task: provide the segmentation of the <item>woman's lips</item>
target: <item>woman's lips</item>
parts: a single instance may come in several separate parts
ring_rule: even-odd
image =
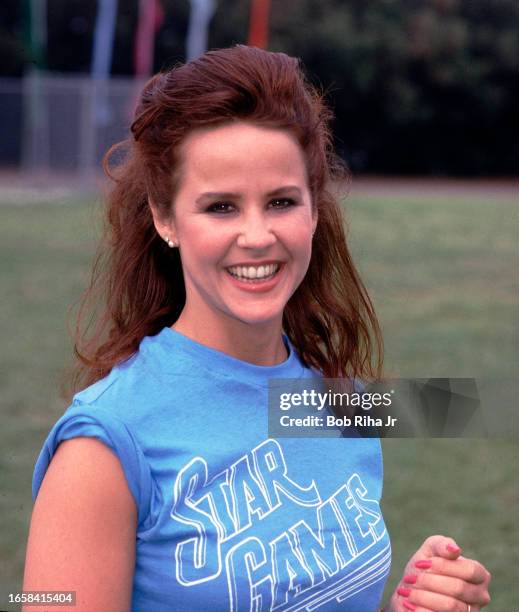
[[[234,285],[243,290],[254,292],[265,292],[271,290],[279,281],[281,273],[284,268],[284,264],[279,263],[277,271],[271,276],[264,278],[247,279],[238,278],[230,272],[228,268],[226,268],[227,275]]]

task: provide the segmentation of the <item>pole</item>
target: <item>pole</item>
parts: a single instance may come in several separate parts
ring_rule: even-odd
[[[252,0],[250,20],[248,45],[265,49],[268,43],[268,27],[270,7],[270,0]]]

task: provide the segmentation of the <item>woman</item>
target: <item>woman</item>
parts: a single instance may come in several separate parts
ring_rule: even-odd
[[[390,542],[379,507],[382,485],[380,446],[377,439],[270,439],[267,434],[267,391],[269,379],[304,379],[319,376],[373,379],[380,375],[381,363],[372,366],[375,348],[380,356],[380,334],[373,308],[353,265],[344,238],[339,206],[329,187],[345,175],[330,146],[329,111],[301,73],[295,58],[239,46],[214,52],[151,79],[145,86],[108,205],[108,229],[88,298],[100,291],[108,301],[88,344],[78,347],[82,390],[48,436],[36,466],[33,485],[35,501],[28,546],[24,589],[75,590],[78,610],[331,610],[370,611],[378,608],[390,564]],[[462,558],[454,540],[433,535],[420,548],[407,565],[404,579],[384,610],[478,610],[488,602],[489,574],[480,563]]]

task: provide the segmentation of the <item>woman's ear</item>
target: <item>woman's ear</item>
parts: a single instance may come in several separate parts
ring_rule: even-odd
[[[161,212],[152,199],[148,196],[148,202],[153,219],[155,228],[160,237],[167,242],[169,246],[176,246],[178,243],[175,225],[171,215],[167,217]]]

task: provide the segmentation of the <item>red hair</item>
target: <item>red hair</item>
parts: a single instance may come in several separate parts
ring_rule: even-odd
[[[331,187],[347,179],[347,170],[333,150],[329,124],[332,116],[321,95],[305,78],[297,59],[286,55],[239,45],[232,48],[210,51],[199,58],[152,77],[145,86],[131,126],[132,137],[108,150],[104,160],[105,171],[115,183],[107,202],[105,232],[94,263],[91,281],[81,303],[75,333],[75,352],[78,359],[73,376],[73,390],[89,385],[106,375],[112,367],[134,354],[144,336],[157,334],[162,328],[175,322],[186,302],[179,252],[169,248],[155,230],[149,204],[153,202],[161,215],[168,216],[178,184],[179,145],[192,130],[242,120],[261,126],[288,130],[295,135],[304,153],[313,203],[318,212],[318,222],[313,241],[313,252],[307,275],[284,309],[283,326],[303,362],[318,369],[327,377],[379,378],[382,366],[382,337],[372,303],[352,261],[346,242],[339,199]],[[100,302],[101,311],[89,321],[93,327],[90,335],[83,328],[87,307]],[[115,166],[110,164],[114,153],[121,150],[126,153]]]

